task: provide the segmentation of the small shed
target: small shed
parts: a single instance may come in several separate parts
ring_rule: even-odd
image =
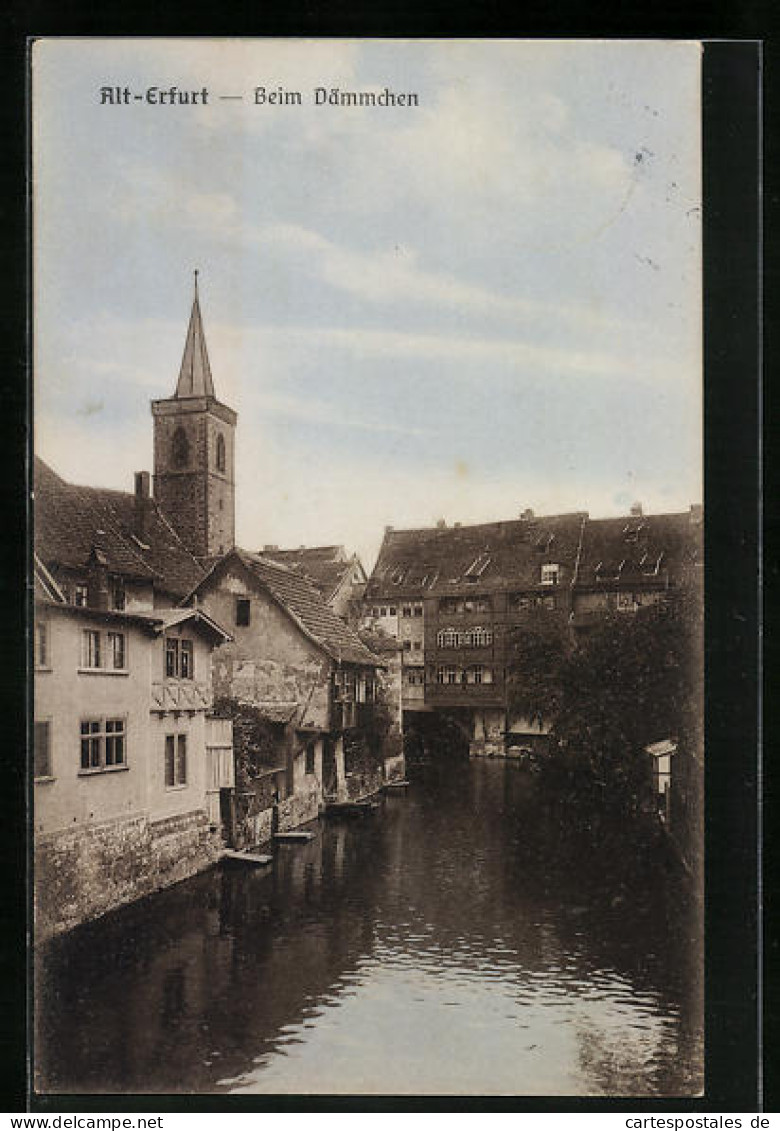
[[[653,791],[656,807],[659,817],[664,824],[669,825],[672,785],[672,758],[677,751],[677,744],[673,739],[668,738],[644,747],[645,751],[653,760],[652,770],[653,778]]]

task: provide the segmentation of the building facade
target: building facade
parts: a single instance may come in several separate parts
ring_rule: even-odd
[[[471,754],[499,754],[518,743],[532,745],[545,732],[537,724],[507,714],[507,675],[512,643],[532,614],[556,619],[573,633],[586,632],[609,612],[634,613],[639,607],[663,600],[671,591],[700,583],[702,560],[701,507],[679,514],[644,516],[638,504],[626,517],[593,520],[584,512],[539,517],[527,510],[516,520],[487,524],[398,531],[388,528],[364,597],[364,624],[372,629],[380,626],[403,643],[403,707],[405,712],[442,712],[459,723],[468,736]]]
[[[213,863],[222,846],[218,812],[212,801],[212,790],[231,786],[230,765],[220,760],[220,749],[231,744],[230,732],[211,718],[210,651],[228,635],[208,617],[195,610],[161,610],[133,613],[68,604],[54,597],[45,582],[37,587],[34,643],[33,819],[35,835],[36,935],[40,940],[146,893],[171,884]]]
[[[351,756],[372,728],[377,708],[377,673],[382,664],[348,625],[339,618],[301,574],[263,556],[236,548],[216,562],[188,599],[191,603],[229,622],[232,639],[215,651],[212,662],[212,681],[216,699],[256,711],[270,724],[280,728],[263,762],[255,762],[251,772],[260,777],[273,777],[273,791],[256,790],[268,803],[256,810],[252,836],[257,844],[268,838],[273,817],[280,831],[316,818],[324,803],[358,797],[378,789],[384,777],[378,762],[372,775]]]

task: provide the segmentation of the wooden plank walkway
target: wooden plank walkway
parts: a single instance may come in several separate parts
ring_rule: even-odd
[[[379,802],[368,800],[362,800],[360,801],[332,802],[327,804],[325,808],[325,813],[326,817],[363,817],[372,815],[379,809]]]
[[[255,866],[264,866],[272,863],[274,858],[270,855],[232,850],[224,850],[220,859],[238,862]]]

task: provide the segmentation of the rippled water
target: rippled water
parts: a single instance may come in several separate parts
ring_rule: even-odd
[[[320,825],[316,841],[278,847],[272,870],[221,867],[87,926],[50,946],[38,963],[38,1090],[56,1092],[400,1093],[558,1095],[682,1095],[701,1091],[698,921],[676,874],[650,853],[644,859],[604,838],[577,839],[540,806],[533,781],[510,763],[477,761],[429,771],[402,796],[388,796],[373,819]]]

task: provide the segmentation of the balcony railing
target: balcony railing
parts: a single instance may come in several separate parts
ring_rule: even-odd
[[[213,701],[211,683],[186,680],[184,681],[168,681],[151,683],[151,709],[161,711],[197,711],[211,708]]]

